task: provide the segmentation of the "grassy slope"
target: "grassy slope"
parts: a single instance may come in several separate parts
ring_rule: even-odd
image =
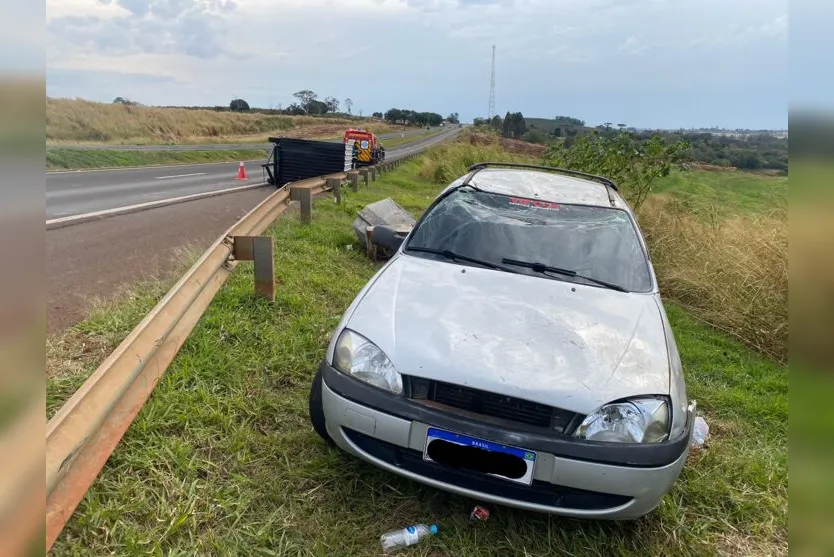
[[[389,195],[415,214],[427,206],[439,187],[415,178],[419,164],[411,163],[357,194],[347,191],[345,204],[336,207],[329,198],[315,201],[313,224],[302,228],[293,212],[282,217],[271,230],[276,245],[277,297],[273,304],[253,299],[251,269],[244,263],[222,290],[76,512],[56,546],[56,554],[92,555],[149,552],[212,555],[377,555],[379,533],[414,522],[438,522],[442,535],[409,551],[408,555],[642,555],[787,554],[787,372],[670,306],[668,311],[680,345],[690,391],[712,427],[710,449],[692,457],[677,485],[653,516],[631,523],[602,523],[563,519],[492,506],[492,517],[483,529],[471,526],[467,515],[474,502],[395,477],[325,447],[309,427],[306,403],[309,383],[339,316],[376,267],[362,255],[350,226],[358,208]],[[107,311],[99,311],[72,333],[87,346],[112,346],[130,330],[165,290],[157,284]],[[83,381],[83,374],[60,375],[61,354],[49,356],[60,364],[49,381],[50,413]]]
[[[189,164],[209,162],[220,162],[261,159],[265,160],[268,154],[266,150],[203,151],[131,151],[51,149],[46,151],[46,166],[47,170],[98,168],[108,168],[173,164]]]
[[[788,203],[788,177],[774,177],[746,172],[718,171],[700,171],[680,172],[674,171],[667,177],[657,180],[652,188],[655,193],[671,195],[683,202],[686,208],[700,214],[716,211],[724,215],[739,213],[765,213],[775,210],[786,210]]]
[[[318,128],[319,132],[309,137],[333,134],[332,129],[361,125],[377,133],[383,133],[396,128],[389,125],[366,119],[324,118],[301,116],[272,115],[260,113],[238,113],[201,110],[118,105],[66,99],[46,99],[46,140],[48,144],[75,143],[154,144],[165,143],[258,142],[265,141],[269,135],[292,132],[304,127]]]

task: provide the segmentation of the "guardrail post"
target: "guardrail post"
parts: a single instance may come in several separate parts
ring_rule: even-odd
[[[363,180],[366,187],[369,186],[370,182],[370,173],[368,169],[364,168],[360,170],[360,176],[361,174]]]
[[[370,167],[369,172],[371,181],[375,181],[377,179],[377,175],[378,169],[375,167]]]
[[[312,192],[310,188],[299,188],[299,195],[301,215],[301,220],[305,225],[311,221],[312,213]]]
[[[341,203],[342,199],[341,190],[341,180],[337,178],[327,178],[326,183],[326,187],[332,190],[334,194],[334,198],[336,203]]]
[[[269,236],[232,236],[234,259],[240,261],[254,261],[254,277],[255,295],[264,297],[270,301],[274,301],[274,257],[273,238]]]
[[[352,191],[357,192],[359,191],[359,174],[356,172],[354,172],[349,175],[351,184]]]

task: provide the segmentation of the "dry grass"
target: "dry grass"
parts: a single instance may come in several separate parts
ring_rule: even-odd
[[[781,209],[761,214],[739,214],[724,218],[706,219],[695,216],[678,200],[667,196],[656,195],[648,199],[640,211],[639,220],[647,239],[663,295],[676,300],[691,310],[694,315],[735,336],[748,345],[780,361],[787,360],[788,336],[787,296],[788,292],[788,239],[787,212]]]
[[[203,110],[147,107],[97,103],[84,100],[58,99],[46,99],[46,139],[48,143],[98,143],[131,144],[202,142],[264,141],[269,135],[283,135],[312,137],[321,137],[325,135],[339,135],[345,127],[358,124],[354,121],[329,118],[325,119],[303,116],[288,116],[253,113],[248,114]],[[378,134],[393,128],[383,124],[368,124],[369,128]]]
[[[496,137],[480,133],[467,132],[460,135],[456,140],[433,149],[423,157],[418,173],[419,177],[433,182],[440,185],[445,185],[464,174],[471,165],[480,162],[488,161],[540,163],[539,158],[528,153],[511,153],[504,148]]]

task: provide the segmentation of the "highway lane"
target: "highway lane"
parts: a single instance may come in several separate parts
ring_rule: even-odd
[[[236,180],[239,162],[211,163],[109,170],[46,172],[46,220],[105,210],[188,195],[227,189],[249,184],[263,183],[265,177],[261,166],[265,159],[244,161],[247,172],[247,181]],[[388,150],[386,156],[390,161],[446,139],[460,131],[456,128],[451,128],[435,135]]]
[[[108,299],[117,294],[122,287],[152,277],[166,277],[177,270],[180,250],[186,247],[201,253],[225,230],[274,191],[270,186],[161,207],[46,231],[46,281],[47,335],[58,334],[87,315],[92,298]],[[420,146],[406,145],[389,156],[391,160],[427,145],[423,142]],[[99,179],[98,185],[112,183],[112,179]],[[432,143],[446,138],[428,138]],[[96,173],[84,172],[88,176]]]

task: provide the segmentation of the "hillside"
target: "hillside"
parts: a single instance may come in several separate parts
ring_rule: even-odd
[[[258,112],[246,113],[202,109],[154,107],[99,103],[84,100],[58,99],[46,99],[46,144],[150,144],[263,142],[271,135],[285,135],[308,138],[330,137],[339,136],[346,127],[360,125],[376,133],[399,129],[375,119],[370,119],[275,115]]]

